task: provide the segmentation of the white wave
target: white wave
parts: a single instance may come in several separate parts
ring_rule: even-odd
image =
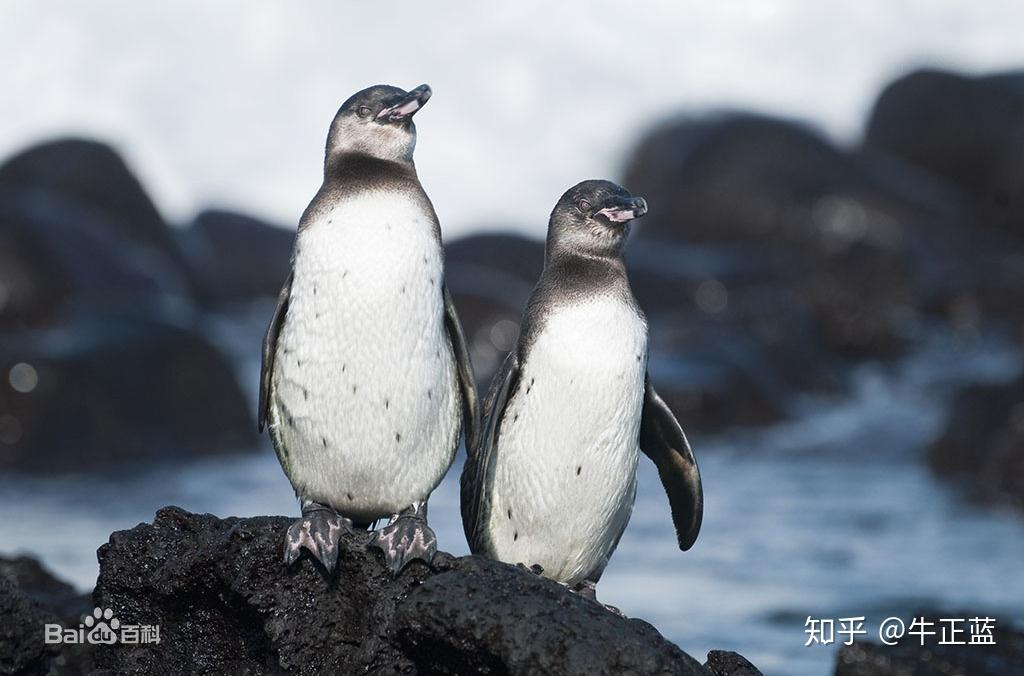
[[[899,71],[924,62],[978,71],[1024,64],[1024,43],[1010,26],[1021,24],[1024,6],[1012,0],[970,5],[953,0],[871,1],[650,2],[631,5],[603,2],[438,3],[390,4],[230,2],[76,3],[66,1],[47,3],[3,2],[0,26],[0,156],[57,133],[97,135],[120,147],[169,218],[183,221],[201,206],[217,202],[293,225],[319,183],[325,130],[338,104],[356,89],[382,80],[408,87],[427,81],[437,93],[421,116],[418,165],[449,237],[482,227],[518,226],[539,234],[557,195],[584,177],[617,175],[622,156],[646,124],[675,111],[740,106],[806,119],[842,139],[854,138],[879,87]]]

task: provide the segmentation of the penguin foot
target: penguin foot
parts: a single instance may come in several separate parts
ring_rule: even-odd
[[[407,564],[416,559],[423,561],[429,565],[432,561],[437,550],[437,541],[436,536],[425,520],[425,504],[419,504],[409,508],[393,518],[389,525],[374,533],[367,546],[378,549],[383,553],[386,566],[396,578]]]
[[[599,601],[596,596],[596,582],[591,580],[585,580],[569,590],[582,597],[597,603],[613,614],[625,618],[625,614],[618,608],[608,604],[604,604]]]
[[[328,575],[332,574],[338,559],[340,538],[343,534],[352,532],[352,521],[340,515],[333,509],[323,504],[303,501],[302,517],[292,523],[287,532],[284,549],[284,562],[289,567],[299,559],[304,548],[324,566]]]

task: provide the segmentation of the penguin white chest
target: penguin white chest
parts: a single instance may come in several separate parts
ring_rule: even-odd
[[[553,309],[527,353],[516,392],[505,409],[498,443],[490,514],[491,542],[500,560],[542,565],[546,576],[572,585],[602,572],[630,516],[635,495],[637,449],[647,358],[647,329],[645,320],[633,307],[618,297],[605,295]]]
[[[444,323],[442,253],[431,216],[413,199],[382,193],[368,193],[328,208],[297,236],[291,296],[275,359],[271,415],[286,471],[300,496],[332,505],[347,516],[371,519],[391,514],[427,497],[448,469],[456,448],[460,417],[454,357]]]

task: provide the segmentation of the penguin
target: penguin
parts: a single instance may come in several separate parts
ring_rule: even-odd
[[[285,564],[291,566],[306,549],[332,574],[337,561],[341,535],[388,518],[388,524],[372,535],[369,546],[382,550],[386,566],[396,575],[415,558],[430,563],[436,551],[436,537],[426,522],[428,497],[451,466],[462,430],[468,447],[478,442],[480,423],[474,378],[465,336],[445,282],[439,220],[419,180],[413,160],[417,132],[412,118],[432,95],[426,84],[409,91],[378,84],[354,94],[337,110],[327,137],[323,183],[300,219],[293,249],[292,271],[284,284],[263,342],[258,416],[260,432],[267,428],[281,465],[299,498],[302,516],[288,528],[284,549]]]
[[[621,255],[632,220],[648,212],[645,200],[606,180],[586,180],[569,189],[558,201],[550,217],[543,271],[527,303],[517,345],[509,352],[493,380],[484,404],[485,416],[481,443],[470,450],[461,477],[461,508],[465,533],[472,552],[510,563],[521,563],[595,601],[596,586],[630,518],[635,497],[638,456],[641,452],[654,461],[668,496],[679,547],[688,550],[698,537],[703,515],[703,493],[698,465],[680,424],[656,391],[647,372],[648,336],[646,318],[632,294]]]

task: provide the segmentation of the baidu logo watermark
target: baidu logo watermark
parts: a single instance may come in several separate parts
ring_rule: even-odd
[[[49,644],[145,644],[149,643],[156,644],[160,642],[160,625],[122,625],[111,609],[103,609],[96,607],[91,615],[86,615],[77,629],[64,627],[59,624],[44,624],[44,643]]]

